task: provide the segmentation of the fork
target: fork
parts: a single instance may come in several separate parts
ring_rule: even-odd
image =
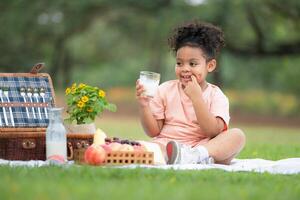
[[[7,87],[5,88],[3,88],[3,92],[5,97],[6,97],[8,103],[10,103],[9,96],[9,88]],[[9,106],[10,117],[13,128],[15,126],[14,119],[13,115],[12,108],[13,107]]]
[[[20,94],[23,98],[25,104],[27,102],[26,99],[26,91],[25,87],[21,87],[20,90]],[[30,118],[29,114],[28,107],[25,107],[28,119]]]
[[[38,88],[34,88],[33,92],[33,96],[35,97],[37,103],[39,103],[38,96],[39,98],[39,89]],[[40,120],[41,119],[42,119],[40,107],[37,107]]]
[[[2,121],[2,117],[0,115],[0,124],[1,128],[3,125]],[[0,89],[1,89],[1,88],[0,87]]]
[[[45,98],[45,88],[41,87],[39,93],[40,91],[40,96],[42,97],[43,103],[46,103]],[[46,118],[48,118],[47,109],[48,108],[44,107],[44,110]]]
[[[3,126],[1,116],[0,117],[0,126],[2,127]]]
[[[33,103],[32,96],[32,88],[28,87],[30,88],[27,88],[27,95],[29,98],[31,103]],[[32,111],[34,119],[36,119],[36,117],[34,107],[32,107]]]
[[[2,107],[3,111],[4,119],[6,126],[8,126],[8,122],[6,112],[6,110],[4,106]],[[4,103],[3,96],[2,97],[3,91],[1,87],[0,89],[0,98],[2,103]]]

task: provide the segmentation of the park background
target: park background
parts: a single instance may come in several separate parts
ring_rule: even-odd
[[[174,73],[175,59],[167,44],[167,39],[173,27],[186,21],[197,19],[215,24],[225,31],[226,45],[218,59],[218,71],[209,76],[209,81],[221,87],[230,100],[231,127],[238,127],[245,131],[248,143],[238,158],[261,158],[275,160],[300,156],[300,86],[299,82],[300,72],[300,1],[296,0],[140,0],[74,0],[70,1],[62,0],[41,1],[37,0],[0,0],[0,72],[29,72],[34,64],[42,62],[47,66],[42,71],[50,74],[53,80],[59,106],[65,107],[64,90],[73,83],[85,83],[103,88],[106,92],[108,100],[116,104],[119,110],[115,113],[105,112],[97,120],[97,126],[105,131],[108,135],[132,139],[149,139],[143,132],[138,119],[138,112],[135,97],[135,83],[142,69],[161,73],[161,82],[175,78]],[[299,175],[291,176],[277,176],[253,174],[229,174],[220,171],[200,172],[177,172],[147,171],[140,170],[133,172],[88,168],[73,168],[68,171],[50,168],[29,170],[21,169],[2,168],[0,187],[3,199],[27,198],[28,199],[79,198],[84,199],[93,187],[95,196],[115,199],[150,199],[156,197],[179,199],[186,198],[195,199],[201,195],[215,199],[232,199],[232,193],[239,199],[296,199],[300,196]],[[49,191],[43,192],[42,184],[48,184]],[[112,192],[115,184],[119,185],[119,192]],[[155,184],[161,184],[160,190],[156,188]],[[219,193],[211,188],[220,188]],[[166,191],[176,191],[179,195],[172,193]],[[95,184],[103,187],[95,189]],[[137,191],[133,188],[138,187],[142,189]]]
[[[219,26],[224,30],[226,38],[226,46],[218,59],[218,70],[209,77],[209,81],[221,87],[229,98],[233,120],[243,119],[253,122],[259,122],[272,121],[276,123],[283,122],[287,124],[300,124],[300,86],[299,82],[300,72],[299,66],[300,62],[300,22],[300,3],[295,0],[282,1],[278,0],[251,1],[227,0],[150,0],[138,1],[134,0],[112,1],[101,0],[73,1],[54,0],[50,1],[26,1],[14,0],[0,2],[0,72],[29,72],[34,63],[43,62],[47,65],[43,71],[49,73],[53,80],[55,89],[63,105],[64,98],[63,91],[74,82],[91,84],[105,89],[109,99],[118,105],[119,111],[115,116],[126,115],[136,115],[134,100],[134,92],[135,82],[141,70],[148,70],[161,73],[161,82],[175,78],[174,73],[175,60],[174,56],[167,46],[167,39],[174,27],[184,22],[196,19],[209,22]]]

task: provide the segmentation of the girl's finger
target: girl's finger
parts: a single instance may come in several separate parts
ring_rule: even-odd
[[[197,80],[197,79],[193,74],[191,77],[192,79],[193,84],[194,83],[198,83]]]
[[[140,89],[138,90],[137,91],[138,94],[142,94],[144,90]]]
[[[142,87],[141,87],[137,89],[136,92],[139,96],[140,95],[144,92],[144,88]]]
[[[136,86],[136,90],[140,89],[141,87],[142,86],[137,84]]]
[[[136,86],[136,90],[137,89],[143,88],[143,85],[142,85],[138,83]]]

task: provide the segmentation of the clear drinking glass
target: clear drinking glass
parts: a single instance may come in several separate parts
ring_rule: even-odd
[[[145,88],[145,92],[142,94],[149,97],[153,97],[155,94],[159,84],[160,78],[160,74],[158,73],[147,71],[141,71],[140,74],[140,79],[139,77],[140,82],[144,87]]]
[[[46,131],[46,158],[48,159],[52,157],[52,156],[56,156],[63,157],[65,161],[67,158],[66,134],[66,130],[63,124],[62,117],[62,112],[63,108],[50,108],[49,111],[49,124]]]

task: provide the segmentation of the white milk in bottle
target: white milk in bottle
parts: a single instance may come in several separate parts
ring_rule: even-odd
[[[46,159],[63,159],[65,162],[67,159],[66,131],[62,121],[62,116],[61,118],[62,108],[50,108],[49,111],[49,124],[46,131]]]

